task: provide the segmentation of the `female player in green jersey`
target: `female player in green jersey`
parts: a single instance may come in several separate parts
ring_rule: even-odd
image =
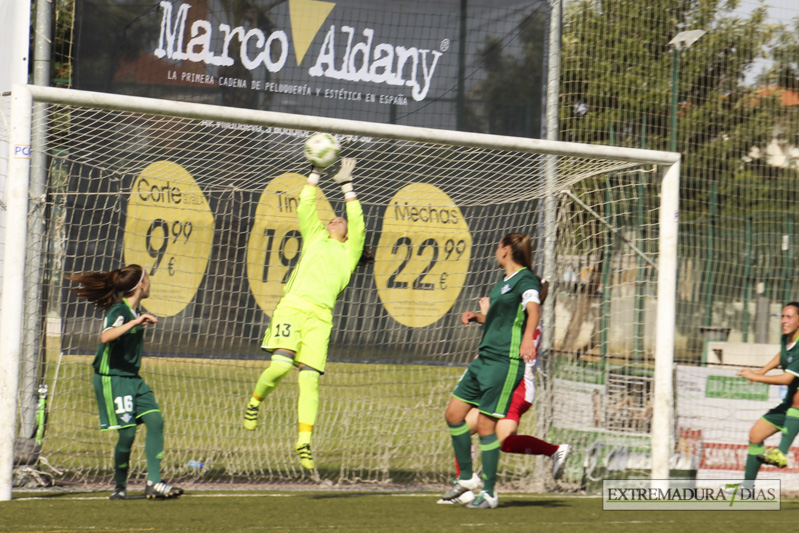
[[[459,479],[440,501],[457,499],[465,493],[484,487],[476,499],[467,504],[467,508],[488,509],[498,507],[498,498],[494,490],[500,447],[496,432],[497,421],[507,415],[513,394],[523,377],[525,362],[532,362],[538,357],[534,336],[540,317],[540,300],[541,282],[531,269],[531,242],[529,236],[517,233],[509,233],[500,240],[495,253],[498,266],[504,271],[504,276],[489,294],[490,304],[487,315],[465,311],[460,318],[464,326],[475,320],[483,324],[482,340],[478,348],[479,355],[470,365],[456,386],[445,412],[460,472]],[[479,410],[477,426],[480,442],[483,473],[482,480],[473,471],[470,451],[471,443],[469,427],[465,420],[473,406]]]
[[[799,347],[799,302],[790,302],[783,307],[781,317],[782,334],[781,339],[781,351],[768,363],[758,370],[744,369],[737,374],[750,381],[778,385],[786,385],[787,389],[783,401],[756,421],[749,433],[749,448],[745,466],[745,484],[751,486],[758,473],[761,463],[782,467],[787,467],[787,453],[792,442],[799,432]],[[779,447],[766,452],[764,444],[765,439],[778,432],[782,432],[781,441]],[[780,374],[766,375],[769,371],[781,367],[784,372]]]
[[[515,390],[507,415],[496,422],[496,433],[503,452],[530,455],[544,455],[552,459],[552,474],[555,481],[562,477],[566,461],[571,453],[571,446],[567,444],[556,445],[529,435],[518,435],[517,432],[521,418],[530,408],[535,397],[535,376],[538,359],[525,363],[524,377]],[[467,414],[465,419],[471,434],[477,433],[479,411],[478,407],[472,407]],[[438,504],[467,504],[476,498],[471,490],[454,499],[439,499]],[[480,313],[475,318],[475,322],[483,323],[490,307],[490,299],[482,296],[479,300]],[[548,291],[548,283],[542,281],[539,297],[539,306],[543,305]],[[541,329],[540,324],[534,335],[536,350],[541,346]],[[460,476],[460,469],[456,460],[456,474]]]
[[[318,181],[325,170],[314,168],[301,192],[297,210],[303,243],[299,263],[284,288],[284,295],[276,307],[261,347],[272,353],[270,365],[260,376],[246,409],[243,424],[246,429],[253,430],[257,427],[258,410],[261,403],[276,387],[293,366],[299,367],[298,385],[299,389],[298,406],[299,434],[295,449],[304,468],[312,470],[315,466],[310,447],[311,436],[318,412],[318,380],[325,370],[328,345],[332,327],[332,312],[339,294],[346,288],[353,272],[361,260],[365,239],[365,228],[362,210],[351,183],[355,159],[342,158],[340,171],[332,178],[340,185],[346,201],[347,218],[335,217],[325,225],[319,220],[315,203]]]
[[[146,427],[145,454],[147,462],[147,480],[145,495],[147,499],[175,498],[183,494],[183,490],[162,482],[160,467],[164,444],[163,419],[153,393],[139,374],[143,352],[145,326],[156,324],[158,320],[153,314],[138,311],[141,301],[149,296],[150,278],[140,265],[130,265],[110,272],[92,272],[66,276],[66,279],[79,283],[81,287],[74,289],[77,295],[90,301],[106,312],[99,346],[92,364],[94,371],[94,387],[98,404],[101,430],[118,430],[118,439],[114,452],[114,474],[116,486],[110,500],[125,500],[130,456],[138,424],[144,423]]]

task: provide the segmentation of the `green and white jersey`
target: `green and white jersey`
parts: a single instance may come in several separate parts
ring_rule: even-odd
[[[790,343],[790,339],[788,335],[782,335],[781,340],[781,345],[780,366],[785,372],[794,375],[794,380],[788,386],[786,394],[782,402],[791,404],[795,393],[799,387],[799,358],[799,342]]]
[[[483,335],[478,350],[480,355],[496,358],[505,358],[520,359],[520,348],[523,334],[526,326],[527,316],[525,309],[526,303],[531,302],[540,303],[539,295],[541,287],[540,279],[528,269],[524,268],[507,278],[500,281],[489,293],[490,306],[483,325]]]
[[[120,337],[108,343],[100,343],[92,364],[96,373],[103,375],[118,376],[138,376],[143,352],[144,336],[144,326],[137,325]],[[120,326],[138,317],[138,313],[132,309],[127,300],[115,304],[109,309],[105,317],[103,331],[111,328]]]
[[[300,193],[300,199],[297,211],[303,242],[299,264],[293,272],[284,289],[284,293],[332,311],[339,295],[348,285],[352,273],[357,266],[363,250],[365,239],[365,227],[361,204],[357,201],[346,202],[348,229],[348,240],[343,243],[330,238],[325,225],[319,220],[316,208],[316,187],[305,185]]]

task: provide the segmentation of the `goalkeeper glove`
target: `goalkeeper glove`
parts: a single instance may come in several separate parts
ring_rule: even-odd
[[[352,172],[356,164],[356,158],[341,158],[341,165],[339,171],[333,176],[333,180],[339,184],[346,200],[358,197],[353,190],[352,181]]]
[[[307,183],[314,186],[318,185],[319,180],[321,176],[325,173],[325,169],[320,167],[313,166],[310,174],[307,179]]]

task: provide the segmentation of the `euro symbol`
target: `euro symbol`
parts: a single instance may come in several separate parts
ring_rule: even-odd
[[[442,290],[445,290],[447,287],[446,282],[448,275],[446,272],[441,274],[439,285]]]
[[[170,258],[168,265],[168,272],[170,276],[174,276],[175,272],[175,267],[174,269],[175,262],[175,258],[174,256]]]

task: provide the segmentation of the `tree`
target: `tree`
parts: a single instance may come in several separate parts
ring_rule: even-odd
[[[751,157],[773,141],[776,130],[794,142],[797,122],[794,109],[786,109],[780,91],[796,81],[797,38],[787,27],[768,25],[763,5],[745,16],[737,13],[738,2],[711,0],[658,1],[646,2],[578,0],[567,5],[563,35],[561,103],[561,139],[667,150],[669,146],[673,53],[666,44],[679,31],[702,28],[708,32],[689,50],[679,55],[678,108],[678,150],[682,153],[680,213],[681,231],[681,260],[698,263],[699,278],[692,280],[697,307],[684,306],[678,311],[685,329],[713,320],[712,303],[741,299],[754,280],[791,275],[785,269],[754,271],[757,255],[784,257],[772,236],[790,233],[790,213],[797,199],[796,170],[772,166],[765,157]],[[747,86],[747,74],[765,58],[772,58],[776,64],[766,86]],[[716,272],[724,267],[724,279]]]

